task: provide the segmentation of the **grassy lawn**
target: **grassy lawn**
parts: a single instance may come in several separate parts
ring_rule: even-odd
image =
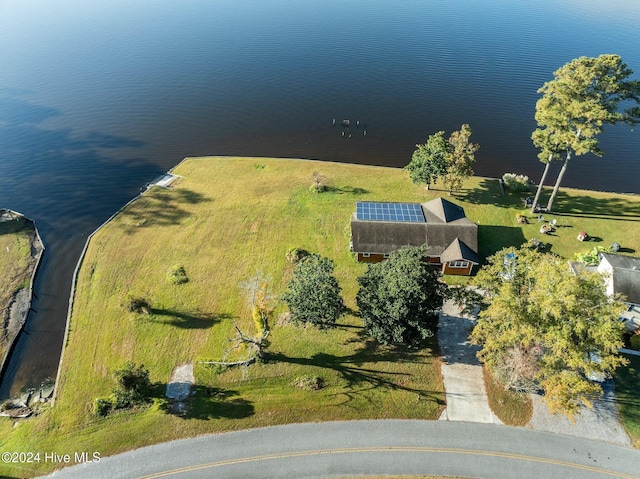
[[[347,314],[337,329],[326,332],[274,322],[266,363],[251,366],[244,377],[238,369],[219,372],[208,366],[196,365],[196,392],[184,417],[167,413],[162,398],[169,375],[176,365],[203,359],[220,359],[225,353],[235,320],[245,331],[252,332],[253,324],[239,285],[261,271],[271,276],[274,293],[282,293],[293,269],[285,260],[287,250],[296,246],[334,259],[347,306],[355,310],[356,279],[367,269],[349,253],[349,221],[358,200],[423,202],[442,195],[464,206],[468,216],[479,224],[480,256],[485,257],[505,246],[521,244],[530,237],[539,237],[537,220],[519,227],[514,216],[524,211],[520,195],[501,195],[497,181],[472,177],[459,193],[451,195],[411,184],[406,173],[398,169],[307,161],[252,158],[189,159],[174,170],[183,177],[173,190],[154,188],[120,214],[92,239],[80,272],[56,406],[36,418],[16,424],[0,420],[0,449],[22,451],[100,451],[104,456],[147,444],[205,433],[303,421],[374,418],[438,418],[444,399],[439,363],[432,344],[419,351],[399,351],[375,346],[364,337],[359,318]],[[608,245],[617,240],[627,251],[640,250],[640,197],[566,190],[559,193],[557,215],[558,233],[544,238],[552,251],[566,257],[595,244]],[[146,365],[156,386],[156,401],[151,408],[98,417],[92,412],[95,399],[110,395],[114,385],[113,372],[129,360]],[[148,317],[127,312],[122,303],[128,294],[144,296],[153,302],[154,313]],[[317,392],[300,389],[292,384],[301,376],[321,376],[327,386]],[[315,171],[327,176],[329,190],[319,194],[308,191]],[[174,286],[166,274],[175,265],[183,266],[190,281]],[[601,241],[587,245],[575,240],[582,228]],[[29,476],[41,471],[26,469],[10,473]]]
[[[528,395],[518,393],[508,390],[489,372],[487,368],[483,367],[483,374],[490,407],[494,414],[505,424],[515,426],[524,426],[530,421],[533,411],[532,402]]]
[[[628,366],[620,368],[617,372],[615,380],[616,396],[620,416],[622,423],[636,448],[640,448],[640,392],[639,388],[640,382],[640,356],[625,355],[630,362]]]
[[[31,255],[31,245],[35,234],[34,225],[23,217],[19,217],[18,219],[0,222],[0,323],[2,327],[0,331],[0,361],[4,356],[8,343],[6,324],[9,312],[8,308],[16,291],[23,288],[28,288],[34,264]]]

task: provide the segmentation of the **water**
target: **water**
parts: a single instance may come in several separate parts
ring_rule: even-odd
[[[0,398],[55,375],[63,337],[72,273],[87,235],[130,198],[144,184],[188,155],[229,155],[293,157],[393,166],[406,165],[416,144],[438,130],[451,131],[468,122],[473,129],[473,141],[480,144],[475,171],[479,175],[498,176],[507,171],[538,177],[543,169],[530,142],[537,90],[564,63],[578,56],[617,53],[640,75],[640,4],[635,0],[538,0],[484,0],[323,1],[201,0],[150,1],[2,0],[0,10],[0,206],[16,209],[37,221],[47,248],[35,288],[34,309],[8,368],[0,393]],[[564,185],[622,192],[640,192],[640,162],[636,161],[640,135],[625,128],[612,128],[601,139],[606,158],[576,158],[566,174]],[[331,119],[359,119],[369,134],[345,140],[331,125]]]

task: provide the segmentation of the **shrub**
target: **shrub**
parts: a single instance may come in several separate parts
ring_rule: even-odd
[[[505,187],[511,191],[522,192],[529,191],[529,180],[528,176],[524,175],[517,175],[513,173],[505,173],[502,178]]]
[[[113,407],[113,404],[110,398],[97,398],[95,401],[94,410],[96,414],[103,417],[107,415]]]
[[[134,407],[133,406],[150,402],[151,384],[149,377],[149,370],[144,369],[144,365],[137,366],[132,362],[128,362],[120,369],[116,371],[115,375],[119,386],[114,391],[114,408],[119,409]]]
[[[600,258],[599,254],[602,252],[610,252],[611,249],[598,246],[590,250],[574,253],[574,260],[583,263],[588,266],[597,266],[600,262]]]
[[[630,338],[629,343],[631,349],[638,350],[640,351],[640,334],[635,334]]]
[[[295,264],[299,262],[303,259],[309,255],[309,252],[301,248],[294,247],[289,249],[286,254],[285,258],[287,262]]]
[[[179,265],[173,265],[167,273],[167,277],[169,281],[173,284],[178,285],[183,284],[189,281],[188,276],[187,278],[186,272],[183,266]]]
[[[326,190],[326,183],[327,179],[326,176],[318,172],[313,172],[312,177],[313,181],[310,187],[310,192],[320,193]]]
[[[125,306],[129,312],[141,313],[146,314],[151,314],[152,310],[151,304],[146,298],[135,296],[128,296],[125,302]]]
[[[325,387],[325,383],[323,378],[319,376],[300,376],[294,380],[292,384],[296,387],[305,390],[319,390]]]

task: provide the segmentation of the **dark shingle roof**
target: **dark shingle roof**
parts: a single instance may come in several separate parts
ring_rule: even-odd
[[[640,270],[640,258],[636,257],[628,256],[620,254],[606,253],[603,252],[599,254],[608,261],[614,269],[618,268],[629,269],[635,269]]]
[[[428,245],[428,255],[438,256],[458,237],[471,251],[477,251],[477,225],[464,216],[464,209],[442,198],[438,198],[421,205],[425,215],[426,223],[412,223],[388,221],[370,221],[360,220],[354,215],[351,221],[352,245],[353,251],[375,253],[389,253],[404,246],[419,246],[424,244]]]
[[[463,208],[440,197],[422,204],[423,209],[427,218],[427,223],[429,220],[428,216],[435,217],[435,219],[440,220],[435,222],[451,223],[461,219],[466,218]]]
[[[640,270],[615,268],[612,275],[614,292],[617,293],[622,294],[626,297],[626,301],[633,303],[640,304]]]
[[[457,237],[442,253],[440,257],[441,262],[443,263],[460,260],[465,260],[479,265],[478,257],[475,251],[474,251],[462,241],[461,242]]]

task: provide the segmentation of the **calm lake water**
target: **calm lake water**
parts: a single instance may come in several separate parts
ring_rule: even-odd
[[[468,122],[473,130],[473,140],[481,145],[475,169],[479,175],[499,176],[508,170],[538,178],[542,170],[530,141],[537,90],[563,64],[575,57],[617,52],[640,77],[640,3],[636,0],[483,0],[321,1],[211,0],[148,1],[0,0],[0,206],[17,210],[37,221],[47,248],[36,285],[37,300],[0,388],[0,398],[55,375],[63,338],[72,273],[87,235],[136,193],[142,185],[189,155],[236,155],[304,158],[402,167],[409,161],[415,145],[437,130],[451,131]],[[613,127],[602,136],[603,159],[581,157],[573,160],[565,178],[565,186],[640,193],[640,133]],[[332,118],[360,120],[368,135],[344,139],[331,125]]]

